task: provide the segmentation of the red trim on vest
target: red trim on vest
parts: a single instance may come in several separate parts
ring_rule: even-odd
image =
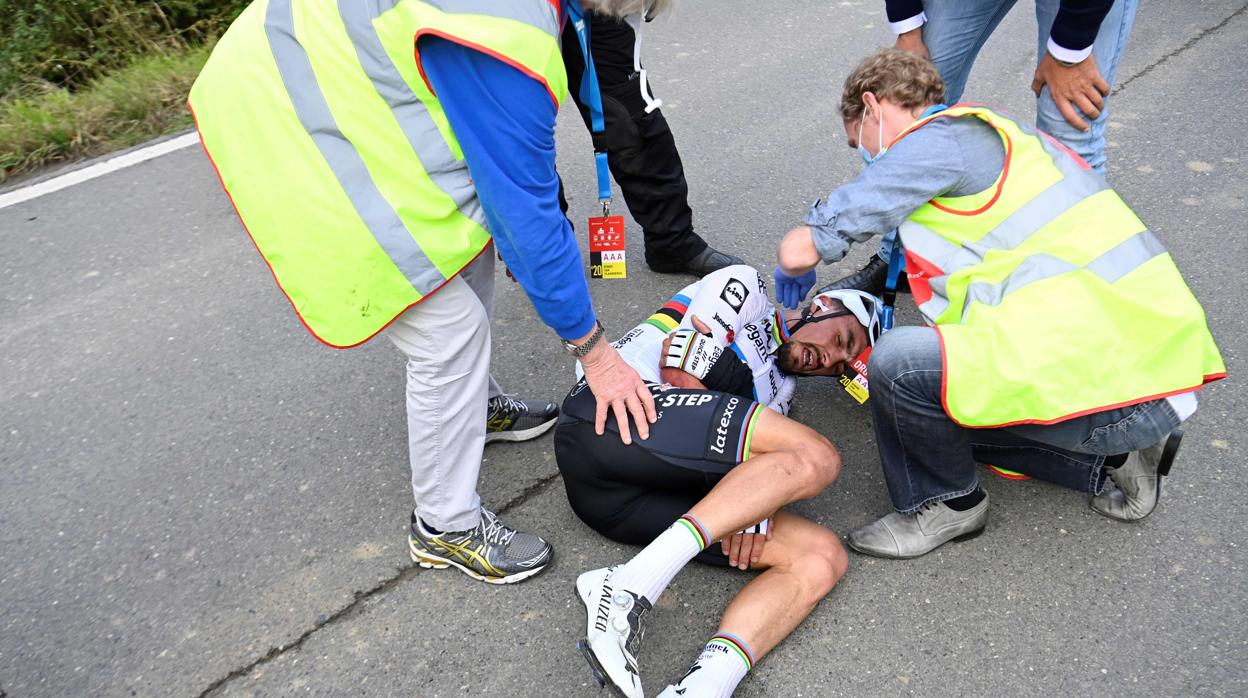
[[[939,203],[934,199],[930,201],[931,205],[940,210],[954,215],[967,216],[973,216],[983,213],[993,206],[1001,196],[1010,169],[1013,146],[1010,136],[994,126],[994,130],[1001,134],[1006,144],[1005,160],[1002,172],[997,183],[996,190],[990,200],[978,209],[967,211],[961,211],[950,208]]]
[[[439,30],[426,28],[417,31],[413,38],[414,58],[421,76],[431,94],[436,95],[423,69],[418,46],[419,40],[426,35],[435,36],[478,51],[494,58],[516,69],[522,73],[536,80],[544,86],[556,107],[559,108],[559,101],[545,77],[534,72],[512,59],[485,47]]]
[[[1032,479],[1032,477],[1023,473],[1012,471],[990,464],[984,464],[987,469],[994,474],[1005,479],[1017,481],[1027,481]]]
[[[1193,391],[1209,383],[1226,378],[1227,372],[1204,375],[1201,383],[1196,385],[1108,405],[1090,408],[1048,420],[1024,420],[988,425],[970,425],[960,422],[952,416],[948,401],[948,369],[947,354],[943,337],[939,326],[935,327],[940,342],[942,374],[941,397],[942,408],[951,421],[965,428],[974,429],[1002,428],[1024,424],[1051,425],[1079,417],[1147,402]]]
[[[408,310],[431,297],[447,283],[458,275],[458,272],[415,302],[405,307],[397,313],[380,328],[360,342],[347,345],[336,345],[321,337],[304,319],[278,278],[271,264],[261,251],[237,207],[207,146],[199,129],[197,117],[188,99],[187,106],[195,122],[201,145],[235,213],[256,250],[266,265],[280,291],[292,307],[301,323],[314,338],[331,348],[340,349],[348,349],[364,344],[389,327],[398,317]],[[472,264],[490,247],[492,236],[486,244],[461,270]]]
[[[980,208],[969,211],[959,211],[937,203],[935,199],[928,201],[931,205],[940,210],[953,215],[970,216],[981,214],[995,204],[1000,197],[1010,169],[1013,146],[1009,135],[996,127],[991,121],[983,120],[1002,136],[1005,143],[1005,159],[1003,169],[996,185],[996,191],[990,200]],[[905,136],[937,118],[961,118],[965,116],[979,117],[973,114],[953,116],[944,112],[962,108],[981,109],[988,109],[982,105],[970,103],[960,103],[917,122],[906,129],[893,140],[892,144],[896,143]],[[1083,161],[1076,156],[1076,160]],[[1084,162],[1084,169],[1088,168]]]

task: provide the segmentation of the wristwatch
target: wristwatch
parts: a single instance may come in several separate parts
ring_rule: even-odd
[[[605,330],[601,323],[596,320],[596,329],[586,341],[578,346],[569,341],[564,341],[563,346],[566,351],[573,356],[579,359],[588,354],[601,339],[604,335]]]

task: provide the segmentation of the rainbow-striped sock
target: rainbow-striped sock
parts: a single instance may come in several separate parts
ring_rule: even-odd
[[[689,689],[689,695],[706,696],[717,698],[729,698],[739,683],[754,666],[754,655],[746,643],[739,637],[729,632],[719,632],[707,642],[697,660],[677,685],[683,689]]]
[[[612,575],[613,584],[618,588],[626,589],[654,603],[678,572],[710,543],[710,538],[705,527],[694,517],[687,514],[679,519],[632,559]]]
[[[688,513],[677,520],[674,526],[678,525],[686,528],[694,537],[698,546],[698,552],[704,550],[709,544],[709,535],[704,527],[696,518]]]

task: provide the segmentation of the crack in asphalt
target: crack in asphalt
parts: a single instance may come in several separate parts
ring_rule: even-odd
[[[365,601],[381,595],[415,575],[420,568],[414,564],[409,564],[368,590],[354,592],[354,599],[342,608],[317,623],[290,643],[270,648],[264,655],[216,680],[199,694],[199,698],[206,698],[221,690],[228,684],[292,650],[298,649],[312,636],[321,630],[355,614]],[[1210,35],[1221,30],[1232,21],[1248,11],[1248,2],[1216,24],[1202,30],[1177,48],[1167,53],[1118,85],[1111,91],[1111,95],[1117,95],[1138,79],[1144,77],[1173,58],[1185,52]],[[498,508],[497,513],[501,515],[518,506],[542,491],[560,475],[556,472],[529,485]],[[0,698],[7,698],[7,693],[0,687]]]
[[[1220,30],[1236,18],[1248,11],[1248,3],[1247,3],[1215,25],[1204,29],[1177,48],[1161,57],[1121,83],[1111,91],[1110,96],[1116,95],[1137,79],[1145,76],[1174,57],[1186,51],[1206,37]]]
[[[382,580],[372,588],[355,592],[352,600],[339,610],[319,621],[288,644],[271,647],[264,655],[216,680],[198,694],[198,698],[206,698],[224,689],[226,685],[281,656],[291,650],[299,649],[305,641],[321,630],[356,614],[367,600],[382,595],[418,573],[420,567],[413,563],[401,568],[393,575]],[[560,473],[556,472],[534,482],[503,503],[496,511],[500,516],[529,500],[559,478]],[[6,698],[4,691],[0,688],[0,698]]]

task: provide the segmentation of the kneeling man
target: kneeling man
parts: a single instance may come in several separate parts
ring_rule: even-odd
[[[589,525],[614,540],[647,546],[627,564],[583,573],[576,584],[587,611],[587,638],[580,646],[600,683],[608,682],[629,698],[644,696],[637,666],[642,619],[677,573],[694,557],[706,563],[764,570],[730,602],[716,634],[705,645],[690,671],[660,696],[728,696],[756,661],[785,639],[846,572],[846,554],[834,532],[780,507],[818,494],[839,476],[840,454],[826,438],[785,416],[796,385],[793,375],[838,375],[878,334],[877,301],[864,292],[842,291],[820,298],[803,314],[783,318],[769,302],[766,285],[753,268],[733,265],[681,291],[649,319],[614,342],[621,355],[654,387],[659,414],[647,440],[625,444],[616,436],[595,433],[595,402],[582,380],[567,397],[556,433],[556,456],[573,510]]]
[[[977,459],[1089,491],[1092,510],[1120,521],[1139,521],[1157,508],[1161,477],[1168,473],[1181,437],[1180,424],[1197,409],[1196,390],[1227,373],[1200,306],[1162,243],[1095,171],[1050,136],[981,105],[937,105],[946,89],[933,64],[912,54],[888,49],[865,59],[847,78],[840,106],[847,134],[869,164],[859,176],[812,207],[805,226],[791,230],[781,244],[779,286],[798,285],[787,297],[798,298],[817,263],[838,261],[850,244],[898,228],[909,285],[927,327],[905,327],[889,332],[870,356],[871,407],[881,460],[894,511],[850,534],[849,545],[862,553],[889,558],[914,558],[950,541],[976,536],[987,527],[989,500],[978,484]]]

